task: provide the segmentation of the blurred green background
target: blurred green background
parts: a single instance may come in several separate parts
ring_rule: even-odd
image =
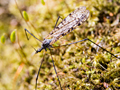
[[[41,43],[36,40],[36,39],[29,35],[30,40],[27,40],[25,33],[24,28],[26,28],[31,32],[38,38],[41,40],[46,36],[53,30],[56,21],[59,16],[64,18],[70,13],[80,6],[85,6],[90,11],[90,15],[87,21],[73,31],[56,42],[53,46],[63,45],[68,43],[73,42],[87,38],[91,39],[93,41],[106,49],[115,55],[120,57],[120,21],[119,23],[120,17],[120,0],[44,0],[27,0],[16,0],[17,3],[15,3],[15,0],[0,0],[0,37],[1,41],[0,44],[0,90],[31,90],[35,89],[35,82],[37,74],[41,60],[44,60],[39,77],[38,82],[38,90],[60,90],[59,84],[55,73],[50,55],[50,51],[45,52],[45,50],[39,53],[34,55],[35,49],[41,48]],[[120,59],[119,59],[104,51],[100,48],[88,41],[64,47],[56,48],[52,49],[52,54],[55,64],[62,86],[63,90],[111,90],[120,89]],[[26,11],[29,19],[26,20],[22,17],[23,11]],[[58,23],[62,21],[61,18]]]

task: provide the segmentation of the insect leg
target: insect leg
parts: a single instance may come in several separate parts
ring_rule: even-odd
[[[55,24],[54,28],[54,30],[56,26],[60,17],[59,15]]]
[[[25,28],[25,34],[27,38],[28,41],[29,39]]]
[[[105,49],[99,45],[87,38],[87,40],[91,42],[102,49],[110,54],[118,59],[120,59],[120,57],[118,57],[109,51]]]
[[[29,40],[29,39],[26,32],[27,32],[31,35],[36,39],[42,43],[42,41],[41,41],[31,33],[25,28],[25,33],[28,40]]]
[[[61,18],[59,15],[55,24],[54,29],[55,29],[59,19]]]
[[[50,53],[53,64],[54,69],[58,79],[61,90],[63,90],[61,86],[61,84],[59,78],[57,74],[57,71],[55,67],[53,58],[51,54],[51,50],[49,48],[50,52]]]
[[[62,47],[60,46],[65,46],[78,43],[84,41],[88,40],[89,41],[99,47],[105,51],[118,59],[120,59],[120,57],[117,56],[112,53],[101,46],[97,44],[91,40],[87,38],[84,39],[76,42],[75,42],[64,45],[62,45],[54,47],[52,48]]]
[[[41,61],[41,62],[38,72],[36,79],[35,90],[37,90],[37,82],[40,71],[42,64],[44,60],[44,56],[42,60]]]

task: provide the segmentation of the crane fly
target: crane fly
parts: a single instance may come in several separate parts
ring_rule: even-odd
[[[88,9],[87,11],[85,6],[82,6],[78,8],[72,12],[64,19],[57,25],[59,26],[56,26],[59,18],[57,19],[54,29],[50,32],[48,36],[44,38],[44,40],[42,42],[41,48],[38,49],[38,51],[37,49],[35,53],[41,52],[44,48],[46,51],[48,47],[49,51],[52,46],[52,44],[53,44],[62,37],[69,33],[73,30],[78,26],[79,26],[85,21],[86,21],[89,16],[89,14],[90,14]],[[105,51],[109,53],[113,56],[119,59],[120,59],[120,58],[115,55],[112,53],[108,51],[99,45],[87,38],[76,42],[74,42],[66,45],[69,45],[77,43],[88,40],[89,41],[97,46],[101,48]],[[58,79],[61,90],[63,90],[58,76],[57,73],[54,63],[54,61],[52,57],[52,54],[51,57],[53,64],[56,75]],[[36,81],[35,90],[37,89],[37,84],[38,76],[40,72],[41,66],[43,61],[41,61],[41,62],[38,73],[36,79]],[[25,32],[27,32],[33,36],[35,38],[41,42],[38,38],[37,38],[31,33],[26,29],[25,28]]]

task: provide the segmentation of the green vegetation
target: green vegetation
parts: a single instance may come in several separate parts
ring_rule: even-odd
[[[48,35],[53,29],[58,16],[64,18],[71,12],[77,8],[81,6],[85,6],[90,11],[90,15],[87,21],[73,31],[62,38],[55,43],[54,46],[63,45],[68,43],[73,42],[87,38],[91,39],[91,40],[100,45],[115,55],[120,57],[120,21],[119,23],[120,17],[120,0],[60,0],[16,0],[16,4],[14,0],[6,0],[0,3],[0,63],[0,90],[34,90],[35,86],[35,82],[37,74],[41,60],[44,60],[39,77],[38,82],[38,90],[60,90],[59,84],[54,70],[49,50],[45,51],[45,50],[39,53],[34,55],[35,49],[41,48],[41,42],[38,41],[30,35],[28,33],[29,40],[27,40],[25,33],[24,28],[26,28],[38,38],[42,41],[44,37]],[[107,90],[120,89],[120,60],[88,41],[83,42],[64,47],[57,48],[53,48],[51,51],[55,64],[62,86],[63,90]],[[61,18],[58,23],[62,21]]]

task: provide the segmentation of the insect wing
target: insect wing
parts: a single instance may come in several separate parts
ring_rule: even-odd
[[[85,6],[81,6],[83,7],[80,7],[75,10],[66,17],[57,27],[54,27],[56,28],[52,31],[50,33],[46,38],[47,38],[51,37],[52,39],[51,43],[49,44],[51,45],[55,42],[60,38],[63,36],[64,36],[76,28],[76,26],[77,26],[81,25],[85,20],[86,22],[86,18],[87,19],[89,15],[89,11],[85,9],[87,8]]]
[[[58,26],[54,28],[54,30],[51,31],[50,34],[46,37],[46,39],[52,37],[52,34],[54,34],[55,32],[59,31],[61,28],[65,27],[68,24],[73,21],[76,20],[77,18],[80,18],[82,14],[85,13],[85,11],[88,11],[89,12],[88,10],[86,10],[86,7],[84,6],[78,8],[71,13]],[[88,16],[90,16],[88,15]],[[89,13],[88,13],[89,14]]]

